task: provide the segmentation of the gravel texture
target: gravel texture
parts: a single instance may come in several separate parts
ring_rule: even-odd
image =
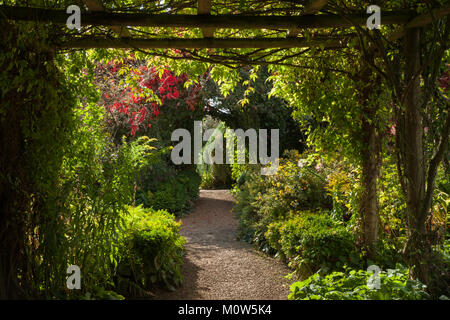
[[[289,280],[283,279],[290,271],[284,264],[255,250],[250,244],[236,240],[238,224],[231,211],[233,204],[233,198],[228,190],[201,190],[200,197],[196,203],[194,212],[182,219],[182,227],[181,234],[187,239],[185,260],[182,269],[184,284],[174,292],[162,291],[155,292],[157,299],[184,299],[189,300],[206,299],[229,300],[241,299],[254,300],[274,300],[287,299],[289,292]]]

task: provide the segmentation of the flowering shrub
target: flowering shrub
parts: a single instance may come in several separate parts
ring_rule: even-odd
[[[155,136],[146,132],[146,128],[151,128],[156,118],[162,113],[167,113],[169,107],[178,111],[174,114],[193,114],[200,99],[200,84],[188,79],[186,74],[177,76],[170,70],[163,68],[149,67],[140,61],[131,58],[127,61],[110,61],[105,65],[99,64],[96,71],[96,83],[101,92],[100,104],[104,106],[107,113],[107,123],[111,132],[118,136],[126,135],[134,136],[140,129],[146,135]]]

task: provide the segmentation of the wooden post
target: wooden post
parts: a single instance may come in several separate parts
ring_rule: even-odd
[[[422,225],[424,228],[425,217],[421,217],[420,213],[421,203],[424,198],[425,190],[425,175],[423,151],[423,130],[422,117],[420,111],[420,29],[415,28],[405,30],[405,46],[406,68],[405,72],[406,88],[404,104],[405,110],[405,164],[405,172],[407,180],[407,203],[408,219],[410,228],[415,229],[420,226],[420,232],[424,232]]]
[[[198,15],[210,15],[211,7],[211,0],[198,0]],[[214,36],[214,34],[215,28],[210,27],[208,28],[202,28],[202,32],[204,37],[207,38],[213,38]]]

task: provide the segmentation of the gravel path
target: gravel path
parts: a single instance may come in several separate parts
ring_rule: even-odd
[[[156,292],[158,299],[187,299],[191,300],[200,299],[218,299],[222,300],[245,299],[253,300],[286,299],[289,292],[289,281],[282,278],[290,272],[284,264],[257,251],[249,244],[236,240],[238,223],[230,211],[233,205],[233,198],[228,190],[202,190],[195,206],[194,212],[182,219],[182,228],[181,233],[187,239],[185,261],[182,271],[184,278],[184,284],[174,292]]]

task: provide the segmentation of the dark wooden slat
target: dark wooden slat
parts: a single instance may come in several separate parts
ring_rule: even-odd
[[[61,43],[59,46],[63,48],[78,48],[82,49],[93,48],[139,48],[143,49],[160,48],[179,48],[177,49],[190,48],[284,48],[307,47],[340,47],[344,45],[344,40],[340,39],[334,39],[324,38],[320,39],[288,38],[274,38],[252,39],[231,38],[223,39],[211,38],[181,39],[177,38],[173,39],[108,39],[96,37],[84,37],[86,38],[77,39]]]
[[[435,9],[428,13],[417,16],[407,23],[405,26],[397,27],[388,37],[389,41],[394,41],[398,39],[403,37],[407,28],[413,28],[422,27],[433,22],[433,19],[439,19],[445,16],[450,14],[450,4],[441,8]]]
[[[183,27],[214,28],[255,29],[280,29],[313,28],[348,27],[353,26],[353,24],[366,25],[367,14],[363,13],[350,15],[347,19],[337,15],[316,15],[294,16],[255,16],[233,15],[181,15],[161,14],[155,15],[139,13],[124,13],[90,12],[84,11],[82,14],[81,25],[108,26],[135,26],[158,27]],[[0,6],[0,12],[10,20],[32,21],[51,22],[61,24],[65,24],[68,16],[64,10],[58,10],[42,9],[22,7]],[[383,24],[405,24],[410,20],[411,16],[409,12],[383,12]]]

